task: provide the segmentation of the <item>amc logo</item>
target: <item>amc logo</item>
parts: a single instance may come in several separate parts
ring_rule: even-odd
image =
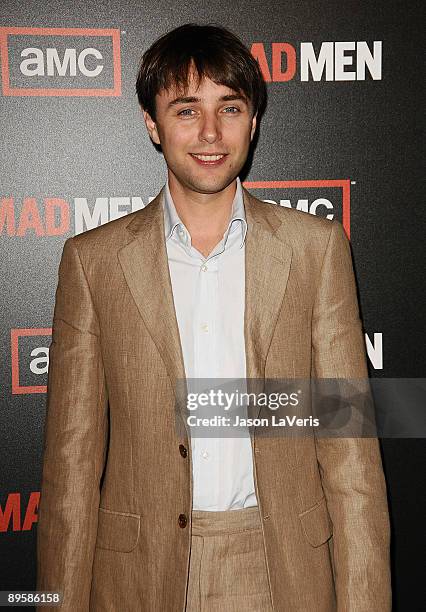
[[[121,95],[120,31],[116,29],[52,28],[34,28],[2,27],[0,31],[0,49],[3,95],[8,96],[109,96],[116,97]]]
[[[342,224],[349,239],[350,237],[350,193],[351,183],[350,179],[331,179],[327,180],[300,180],[278,181],[244,181],[244,186],[258,198],[264,201],[290,208],[294,208],[303,212],[331,219],[338,219]]]
[[[40,377],[46,383],[49,363],[49,346],[51,342],[52,328],[20,328],[11,330],[11,350],[12,372],[12,394],[46,393],[47,389],[47,384],[40,384]]]

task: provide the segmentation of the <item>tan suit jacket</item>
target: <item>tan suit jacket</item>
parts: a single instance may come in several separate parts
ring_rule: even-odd
[[[59,271],[49,369],[44,462],[38,530],[38,589],[62,591],[65,600],[60,609],[72,612],[180,612],[184,611],[191,542],[192,474],[190,443],[185,427],[175,428],[175,382],[184,378],[184,366],[168,267],[160,193],[146,208],[72,238],[65,243]],[[385,484],[377,439],[355,439],[259,437],[252,436],[255,485],[261,514],[268,571],[274,608],[278,612],[384,612],[390,610],[389,531]],[[349,245],[341,224],[257,200],[244,190],[247,223],[246,264],[245,340],[248,378],[366,377],[367,369]]]

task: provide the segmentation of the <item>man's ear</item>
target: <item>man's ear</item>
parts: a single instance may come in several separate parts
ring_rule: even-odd
[[[257,114],[255,114],[252,119],[251,131],[250,136],[250,141],[252,141],[256,130],[257,122]]]
[[[150,137],[155,144],[160,145],[162,145],[161,144],[157,128],[156,122],[153,120],[148,112],[144,110],[143,113],[144,119],[148,133],[149,133]]]

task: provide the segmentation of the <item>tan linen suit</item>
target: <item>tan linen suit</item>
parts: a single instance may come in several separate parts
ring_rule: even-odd
[[[38,530],[38,590],[59,590],[65,595],[61,610],[72,612],[142,611],[182,612],[185,604],[191,541],[192,467],[187,428],[175,426],[175,382],[185,374],[168,267],[161,193],[146,208],[67,240],[60,263],[50,358],[43,475]],[[257,437],[255,431],[252,441],[256,492],[261,514],[266,557],[274,610],[281,612],[382,612],[390,610],[389,531],[385,484],[377,439],[356,439]],[[341,224],[257,200],[244,189],[244,200],[247,217],[245,331],[247,378],[366,377],[366,361],[349,246]]]

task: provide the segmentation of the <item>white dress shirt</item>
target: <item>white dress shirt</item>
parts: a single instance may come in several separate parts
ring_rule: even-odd
[[[184,360],[186,379],[246,379],[246,363],[244,331],[245,285],[245,240],[247,229],[241,183],[237,177],[237,185],[230,221],[222,239],[206,258],[192,246],[189,232],[178,216],[167,183],[165,187],[164,208],[164,219],[166,244],[174,301]],[[249,436],[234,438],[191,437],[193,481],[193,510],[217,511],[239,509],[257,505],[254,483],[251,444]]]

